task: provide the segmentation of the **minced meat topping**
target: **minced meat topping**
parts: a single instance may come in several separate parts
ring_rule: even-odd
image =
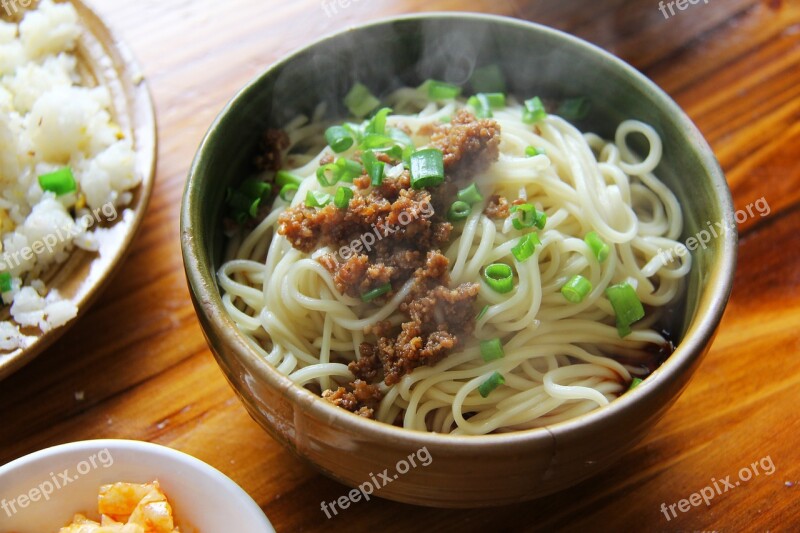
[[[309,253],[321,247],[328,247],[333,251],[319,258],[320,263],[332,274],[336,288],[342,293],[357,298],[373,289],[391,284],[391,291],[374,300],[381,304],[412,279],[411,290],[399,309],[408,318],[398,327],[387,321],[378,324],[364,333],[376,335],[378,341],[361,343],[359,358],[348,367],[357,379],[346,387],[324,391],[322,396],[334,404],[363,416],[372,417],[381,399],[380,380],[391,386],[419,366],[435,364],[456,349],[474,329],[475,303],[480,285],[470,282],[450,289],[449,262],[440,249],[449,242],[452,226],[444,216],[462,181],[485,169],[499,157],[500,126],[492,119],[480,119],[463,109],[448,124],[438,125],[431,131],[431,145],[443,152],[446,182],[429,190],[415,190],[410,187],[410,176],[407,170],[397,177],[385,178],[380,186],[372,187],[366,173],[354,180],[357,189],[347,208],[341,209],[332,204],[318,209],[299,204],[280,215],[278,231],[297,249]],[[268,153],[262,158],[265,165],[272,164],[274,156]],[[387,164],[399,163],[388,159]],[[494,208],[500,211],[507,205]]]

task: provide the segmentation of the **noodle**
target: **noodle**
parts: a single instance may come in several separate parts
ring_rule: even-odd
[[[608,403],[624,392],[633,376],[646,376],[645,365],[668,340],[656,328],[666,308],[678,299],[691,264],[688,254],[668,265],[659,259],[658,250],[675,248],[682,229],[682,210],[672,192],[653,174],[662,157],[662,142],[654,128],[631,119],[618,126],[614,143],[579,131],[564,119],[552,114],[532,127],[521,120],[521,105],[513,103],[493,114],[502,131],[499,160],[472,179],[484,197],[522,198],[548,215],[532,258],[520,263],[510,254],[520,235],[512,228],[510,218],[495,220],[476,208],[462,224],[456,224],[449,243],[442,251],[449,261],[451,287],[466,282],[481,283],[476,308],[488,307],[464,345],[434,365],[417,367],[391,386],[381,383],[382,397],[374,418],[390,424],[400,420],[404,428],[460,434],[483,434],[539,427],[576,417]],[[405,320],[398,309],[411,290],[411,279],[380,305],[339,293],[331,275],[316,259],[336,251],[324,247],[309,255],[295,249],[278,231],[278,217],[290,204],[277,197],[269,214],[255,228],[231,240],[226,261],[217,274],[225,308],[257,353],[296,383],[322,392],[355,380],[346,363],[357,360],[361,343],[376,338],[370,328],[387,319],[396,326]],[[309,191],[321,190],[315,173],[327,153],[323,122],[300,117],[288,126],[290,171],[303,179],[291,204],[301,203]],[[464,104],[451,100],[445,104],[430,103],[415,89],[401,89],[388,98],[396,112],[388,117],[388,125],[409,131],[417,148],[431,142],[419,129],[442,122]],[[630,335],[621,338],[614,324],[615,312],[604,292],[610,285],[628,281],[648,311]],[[515,266],[515,289],[506,295],[493,291],[481,277],[482,268],[498,261]],[[592,290],[579,304],[567,301],[559,290],[578,273],[591,282]],[[487,362],[482,359],[478,340],[501,338],[506,356]],[[607,259],[600,263],[583,239],[588,232],[595,231],[612,249]],[[650,147],[645,159],[638,159],[625,141],[632,135],[643,135]],[[477,389],[496,371],[506,379],[503,385],[484,398]],[[531,145],[544,152],[529,158],[524,152]]]

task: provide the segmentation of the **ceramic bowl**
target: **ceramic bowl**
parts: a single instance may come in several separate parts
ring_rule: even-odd
[[[96,521],[98,489],[101,485],[119,482],[145,483],[157,480],[172,506],[177,525],[183,533],[266,533],[275,531],[257,504],[232,480],[211,466],[191,456],[167,447],[145,442],[109,439],[75,442],[41,450],[0,467],[0,531],[20,533],[56,532],[71,521],[74,514],[80,512]]]
[[[628,118],[639,119],[654,126],[664,141],[664,158],[656,172],[679,197],[685,216],[684,240],[710,222],[733,220],[732,198],[714,154],[685,113],[656,85],[623,61],[580,39],[540,25],[494,16],[453,13],[416,15],[370,23],[325,38],[277,62],[241,90],[218,116],[199,149],[187,182],[182,209],[182,244],[187,277],[200,323],[221,368],[253,418],[280,442],[328,475],[353,488],[384,472],[396,472],[409,457],[423,450],[432,458],[428,466],[412,468],[381,486],[374,495],[403,502],[440,507],[472,507],[505,504],[535,498],[569,487],[608,468],[645,435],[683,390],[712,342],[731,289],[737,247],[735,231],[723,234],[704,249],[696,250],[685,303],[675,308],[678,346],[670,358],[637,389],[602,408],[571,420],[540,429],[483,436],[453,436],[406,430],[364,419],[333,406],[280,374],[253,353],[223,308],[215,276],[223,253],[222,208],[225,189],[247,177],[260,135],[267,127],[280,127],[298,113],[308,113],[324,101],[332,117],[345,116],[340,101],[356,80],[367,81],[375,94],[384,95],[399,86],[416,86],[429,77],[463,83],[476,67],[494,63],[501,67],[510,93],[558,98],[585,96],[593,103],[591,113],[577,125],[611,139],[617,124]]]

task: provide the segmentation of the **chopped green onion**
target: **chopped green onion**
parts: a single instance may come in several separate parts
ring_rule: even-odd
[[[56,171],[38,176],[38,180],[40,187],[45,191],[54,192],[58,197],[78,190],[74,176],[70,167],[65,167]]]
[[[523,262],[533,256],[536,245],[541,244],[541,241],[536,233],[528,233],[519,239],[518,244],[511,249],[512,253],[519,262]]]
[[[470,79],[470,83],[474,91],[479,92],[506,92],[506,86],[504,73],[498,64],[491,64],[482,67],[476,68],[473,72]]]
[[[491,376],[478,387],[478,390],[481,396],[484,398],[488,397],[490,393],[494,390],[499,386],[505,383],[504,377],[498,372],[494,372]]]
[[[373,134],[382,135],[386,135],[386,123],[388,115],[392,112],[391,108],[386,107],[379,110],[367,124],[365,131],[367,135]]]
[[[359,124],[354,123],[350,122],[345,122],[342,127],[351,135],[356,142],[360,142],[364,135],[363,127]]]
[[[291,202],[295,195],[298,190],[299,186],[293,183],[287,183],[280,189],[279,195],[281,199],[287,202]]]
[[[2,272],[0,275],[0,293],[6,293],[12,290],[12,276],[10,272]]]
[[[429,99],[434,101],[452,99],[457,98],[461,93],[461,88],[455,85],[431,79],[421,85],[420,88],[427,91],[427,95]]]
[[[283,170],[279,170],[276,175],[275,179],[275,183],[277,187],[282,187],[287,184],[294,184],[299,186],[302,183],[303,179],[289,172]]]
[[[376,134],[367,134],[362,140],[360,147],[363,149],[374,149],[387,147],[394,144],[394,139],[384,134]]]
[[[489,304],[485,305],[479,313],[476,318],[476,321],[478,321],[482,319],[485,315],[489,309]]]
[[[345,151],[353,145],[355,140],[348,130],[342,126],[331,126],[326,130],[325,135],[326,141],[335,153],[340,153]]]
[[[348,187],[340,186],[337,190],[334,197],[333,201],[335,206],[340,209],[346,209],[349,205],[350,200],[352,199],[354,195],[353,190]]]
[[[539,229],[544,229],[547,218],[546,213],[538,211],[532,204],[526,203],[512,207],[512,215],[520,212],[520,216],[514,216],[512,220],[513,227],[518,230],[529,228],[535,226]]]
[[[526,124],[532,124],[543,120],[548,116],[543,103],[539,97],[535,97],[525,101],[524,104],[522,119]]]
[[[557,114],[568,120],[579,120],[585,118],[589,113],[591,106],[590,102],[585,98],[579,97],[564,100],[558,108]]]
[[[471,205],[478,203],[483,201],[484,199],[477,187],[477,185],[473,183],[468,187],[459,191],[457,195],[458,200],[465,202]]]
[[[272,188],[271,184],[262,181],[256,178],[246,179],[240,186],[238,190],[247,196],[252,199],[259,198],[263,201],[268,199],[272,193]]]
[[[334,163],[330,163],[322,166],[317,169],[316,174],[317,179],[321,186],[326,187],[332,186],[339,181],[342,175],[340,167]]]
[[[528,146],[525,150],[525,154],[529,157],[532,157],[545,154],[545,152],[544,151],[532,146]]]
[[[639,378],[633,378],[629,386],[628,391],[634,390],[637,387],[643,382],[643,380]]]
[[[380,105],[380,101],[374,96],[366,86],[360,83],[356,83],[344,98],[344,104],[353,115],[360,118],[367,115]]]
[[[616,317],[617,326],[620,337],[623,337],[631,333],[630,325],[643,318],[645,314],[644,309],[633,287],[627,281],[619,284],[608,287],[605,292],[614,310]]]
[[[378,186],[382,184],[386,164],[383,162],[378,160],[374,153],[370,151],[367,151],[362,154],[362,160],[366,170],[371,179],[371,184],[374,186]]]
[[[231,209],[234,217],[239,221],[247,220],[247,216],[252,217],[257,216],[258,211],[261,201],[260,197],[254,198],[238,190],[229,189],[227,196],[227,204]]]
[[[411,183],[412,188],[418,189],[440,185],[444,180],[444,169],[443,154],[439,149],[432,148],[417,151],[410,155]]]
[[[403,161],[403,149],[398,143],[388,148],[377,148],[372,150],[372,151],[386,154],[389,158],[395,161]],[[413,150],[413,144],[410,148]]]
[[[365,302],[369,302],[391,291],[392,288],[391,283],[387,283],[361,295],[361,299]]]
[[[448,123],[452,121],[452,116],[450,115],[444,115],[438,120],[443,123]]]
[[[509,265],[501,263],[495,263],[488,266],[484,269],[484,278],[489,287],[497,292],[502,294],[510,292],[513,290],[513,270]]]
[[[494,338],[490,340],[485,340],[480,342],[480,350],[483,361],[488,362],[499,359],[505,356],[502,344],[500,338]]]
[[[341,181],[352,182],[354,178],[359,177],[362,173],[362,166],[357,162],[341,157],[335,163],[339,170],[337,181]]]
[[[574,275],[561,289],[562,294],[570,303],[581,303],[587,295],[592,291],[593,287],[591,281],[580,275]]]
[[[449,209],[447,215],[447,219],[452,222],[460,221],[466,219],[470,215],[471,211],[471,206],[467,203],[459,200],[454,202]]]
[[[490,118],[493,116],[492,109],[500,109],[506,106],[506,101],[505,94],[501,93],[479,93],[469,98],[468,104],[475,109],[477,118]]]
[[[320,208],[326,206],[331,200],[330,194],[323,193],[318,191],[308,191],[306,196],[305,205],[308,207],[316,207]]]
[[[584,240],[600,263],[602,263],[610,253],[610,249],[609,245],[605,243],[595,231],[591,231],[585,236]]]

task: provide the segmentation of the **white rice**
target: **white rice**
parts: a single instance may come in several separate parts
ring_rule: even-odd
[[[136,172],[131,141],[111,119],[111,96],[106,88],[81,86],[74,49],[82,30],[76,11],[71,4],[43,0],[35,11],[29,12],[19,24],[0,21],[0,271],[12,274],[12,290],[2,294],[2,299],[10,308],[12,319],[0,323],[0,352],[26,347],[31,338],[19,328],[37,328],[43,332],[64,325],[77,315],[77,307],[46,286],[39,278],[48,269],[66,260],[76,247],[91,251],[97,251],[96,226],[102,221],[113,221],[132,198],[131,191],[142,181]],[[42,190],[37,177],[64,168],[72,168],[78,191],[60,196]]]

